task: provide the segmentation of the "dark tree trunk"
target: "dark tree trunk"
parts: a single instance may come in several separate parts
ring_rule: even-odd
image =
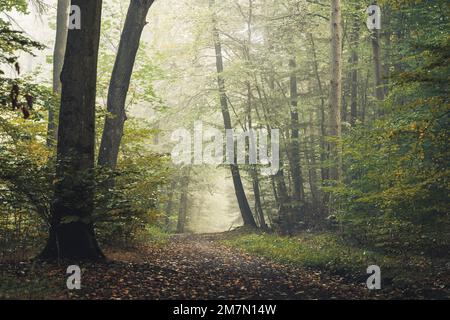
[[[309,34],[310,39],[312,48],[313,58],[313,67],[317,82],[321,101],[319,122],[320,132],[320,149],[321,175],[322,183],[329,179],[329,171],[325,164],[327,157],[327,147],[325,139],[326,135],[326,127],[325,122],[326,124],[325,107],[325,93],[323,89],[322,83],[319,72],[317,57],[314,39],[312,34]]]
[[[383,34],[383,38],[385,39],[384,54],[383,77],[382,81],[384,85],[384,97],[387,97],[389,93],[389,88],[390,68],[392,63],[391,58],[391,39],[392,33],[390,30],[386,30]],[[387,4],[384,9],[384,25],[391,25],[391,12],[390,8]]]
[[[260,228],[263,230],[268,230],[268,226],[267,226],[262,205],[260,187],[259,183],[258,172],[254,169],[252,169],[252,181],[254,193],[255,201],[255,208],[259,221]]]
[[[340,118],[342,122],[348,122],[349,118],[349,103],[351,103],[349,97],[351,90],[351,77],[352,75],[351,70],[350,68],[342,78],[342,82],[341,103],[341,113]],[[351,65],[351,56],[348,60],[348,65]],[[342,45],[343,47],[344,45],[344,40]]]
[[[341,138],[341,119],[340,119],[342,103],[341,99],[342,83],[342,37],[341,14],[341,0],[331,0],[331,37],[332,41],[331,48],[331,84],[329,107],[329,135],[333,140],[329,142],[330,157],[334,163],[330,167],[329,173],[331,179],[335,181],[340,180],[342,169],[342,164],[340,148],[337,140]]]
[[[284,177],[283,169],[280,169],[275,176],[275,181],[278,193],[279,203],[279,209],[278,207],[279,215],[279,222],[281,229],[281,233],[291,235],[293,234],[293,225],[291,209],[290,204],[289,206],[290,201],[289,196]],[[280,168],[282,168],[282,164],[280,162]]]
[[[319,189],[317,186],[316,158],[315,148],[314,123],[313,114],[311,111],[309,119],[309,139],[305,141],[305,148],[307,156],[308,163],[309,169],[309,181],[311,192],[313,207],[317,213],[322,213],[321,198],[321,194]],[[305,138],[306,136],[306,130],[305,128]],[[309,141],[309,148],[308,146]]]
[[[253,192],[254,190],[255,205],[256,217],[258,220],[260,228],[264,230],[268,230],[268,227],[266,223],[263,209],[261,199],[260,186],[259,182],[258,171],[256,165],[250,165],[250,173],[252,178]],[[253,129],[252,118],[252,90],[250,82],[247,82],[247,109],[248,127],[249,131]],[[248,53],[250,50],[247,50]],[[252,143],[252,141],[249,142]]]
[[[383,67],[381,59],[381,47],[380,30],[374,29],[376,30],[372,30],[371,34],[372,52],[374,68],[375,92],[376,99],[380,101],[384,100],[385,94],[384,84],[383,79]],[[373,4],[377,4],[377,1],[374,1]]]
[[[275,202],[276,206],[279,207],[280,201],[278,195],[278,193],[276,187],[275,178],[274,176],[271,176],[271,181],[270,179],[272,189]]]
[[[301,171],[300,156],[300,146],[299,125],[298,102],[297,75],[296,77],[296,60],[293,58],[288,62],[291,70],[290,81],[290,100],[291,108],[290,112],[291,118],[291,130],[290,153],[290,166],[293,183],[293,207],[300,221],[304,218],[303,208],[304,196],[303,176]]]
[[[350,35],[351,56],[350,60],[351,68],[351,116],[350,122],[352,126],[355,126],[358,116],[358,111],[357,107],[358,103],[358,69],[359,57],[358,52],[359,38],[359,34],[360,30],[359,27],[359,23],[356,18],[352,28],[351,37]]]
[[[131,77],[143,30],[146,24],[146,18],[149,10],[154,1],[152,0],[131,0],[120,41],[119,47],[112,74],[108,93],[107,106],[108,115],[105,120],[105,124],[100,147],[98,161],[99,166],[105,167],[112,170],[116,169],[120,144],[123,134],[126,117],[125,108],[126,99],[129,88]],[[112,178],[107,182],[108,186],[114,185]]]
[[[173,179],[172,183],[171,181],[168,197],[168,201],[165,210],[165,229],[168,230],[170,229],[170,216],[172,212],[173,208],[173,199],[175,191],[176,186],[177,184],[177,180]]]
[[[381,59],[381,53],[380,34],[379,30],[374,30],[372,33],[372,41],[371,39],[372,44],[373,60],[374,65],[375,85],[376,85],[375,92],[376,98],[380,101],[384,100],[384,86],[382,70],[383,69]]]
[[[80,6],[82,17],[82,30],[71,30],[68,35],[64,66],[62,72],[62,92],[58,134],[57,155],[57,165],[54,200],[52,206],[52,213],[49,240],[41,255],[45,259],[79,259],[96,260],[104,257],[96,241],[92,219],[94,191],[94,178],[93,174],[94,164],[95,138],[95,106],[98,52],[99,44],[102,1],[98,0],[85,1],[73,0],[71,4]]]
[[[222,76],[224,69],[223,62],[222,49],[219,34],[216,25],[215,15],[213,20],[214,28],[213,33],[216,58],[216,65],[218,76],[218,86],[220,97],[221,108],[225,129],[232,129],[231,117],[229,111],[225,87],[225,82]],[[230,168],[232,176],[235,192],[243,220],[245,226],[255,227],[257,226],[247,199],[241,177],[239,168],[235,160],[235,163],[230,165]],[[210,0],[210,8],[214,10],[215,0]]]
[[[357,50],[357,45],[359,37],[357,26],[355,26],[354,31],[353,38],[352,36],[353,42],[353,47],[351,55],[351,65],[352,69],[351,76],[351,120],[350,122],[352,126],[355,126],[358,116],[358,111],[357,107],[358,103],[358,68],[359,58]]]
[[[188,191],[190,180],[190,172],[191,168],[187,167],[189,168],[186,168],[184,173],[181,179],[180,187],[181,191],[178,220],[177,227],[177,233],[184,233],[185,231],[186,220],[187,216],[188,204]]]
[[[53,93],[58,96],[61,92],[61,74],[64,62],[64,58],[66,47],[68,31],[68,19],[70,0],[58,0],[57,8],[57,12],[56,35],[53,56]],[[57,138],[57,132],[56,113],[53,106],[51,104],[48,111],[47,145],[52,148]]]

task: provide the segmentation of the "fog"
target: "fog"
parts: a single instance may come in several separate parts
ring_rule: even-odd
[[[193,106],[193,96],[199,95],[199,90],[205,89],[200,86],[202,74],[198,75],[199,82],[192,83],[192,74],[200,71],[192,67],[192,61],[196,59],[188,50],[194,38],[193,26],[189,22],[189,16],[192,10],[188,1],[165,0],[155,2],[150,11],[141,41],[141,52],[163,71],[164,77],[154,79],[153,84],[155,93],[164,103],[168,109],[166,113],[160,114],[154,109],[151,103],[138,102],[130,106],[128,113],[137,118],[152,122],[160,131],[158,142],[155,146],[149,136],[149,148],[161,153],[170,153],[173,146],[170,140],[170,133],[181,127],[192,128],[194,121],[199,119],[204,106],[197,100]],[[237,204],[229,171],[224,168],[206,167],[193,167],[194,177],[189,189],[187,221],[187,231],[195,233],[207,233],[228,231],[243,224]],[[30,14],[24,15],[14,12],[10,17],[17,29],[23,31],[33,39],[47,46],[47,48],[35,56],[27,54],[21,54],[19,61],[21,68],[21,76],[30,76],[50,85],[52,80],[52,56],[55,32],[56,8],[57,1],[44,0],[44,13],[31,4],[29,8]],[[112,12],[120,14],[120,19],[112,19],[112,23],[117,23],[116,27],[119,31],[126,13],[128,2],[118,1],[103,1],[103,20],[110,18]],[[115,36],[102,32],[101,42],[111,41],[111,48],[117,47],[120,33]],[[187,118],[187,108],[196,109],[198,118]],[[99,105],[105,104],[105,98],[98,97]],[[17,77],[15,71],[10,68],[10,77]],[[221,120],[216,114],[215,120]]]

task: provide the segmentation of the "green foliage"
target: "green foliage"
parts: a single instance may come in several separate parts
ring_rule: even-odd
[[[35,275],[32,280],[28,279],[25,280],[18,277],[6,276],[0,275],[0,299],[34,299],[39,300],[44,299],[48,299],[51,297],[56,297],[60,294],[61,290],[61,285],[56,281],[50,281],[47,279],[43,279],[40,277]]]
[[[388,262],[385,257],[374,252],[346,244],[336,235],[330,233],[316,234],[308,234],[304,233],[297,236],[289,238],[266,234],[250,234],[237,237],[230,240],[226,240],[225,243],[232,246],[241,248],[250,253],[262,256],[281,263],[290,263],[295,265],[336,272],[341,274],[352,273],[364,273],[365,269],[371,264],[384,265]]]
[[[154,153],[146,147],[154,132],[145,121],[137,121],[131,118],[127,121],[119,158],[119,163],[117,171],[113,173],[100,168],[97,176],[98,192],[96,198],[96,208],[94,216],[94,221],[97,227],[99,236],[102,241],[109,244],[130,245],[136,240],[142,239],[147,233],[147,228],[157,222],[160,215],[159,208],[162,187],[168,182],[169,172],[169,158]],[[115,186],[106,190],[102,187],[103,182],[110,178],[111,174],[115,176]]]
[[[445,288],[445,277],[440,276],[445,273],[448,261],[445,257],[434,259],[408,251],[401,255],[378,252],[369,245],[364,245],[344,240],[340,234],[332,233],[302,233],[294,237],[288,238],[265,234],[235,234],[229,239],[224,241],[225,245],[242,249],[249,254],[263,257],[281,264],[291,264],[298,267],[302,267],[326,274],[339,275],[350,281],[357,281],[363,283],[367,280],[366,268],[370,265],[377,265],[381,267],[383,290],[387,290],[390,286],[396,290],[408,290],[412,296],[417,296],[421,290],[430,290],[438,297],[446,297]]]
[[[55,150],[46,146],[47,134],[47,111],[51,106],[55,111],[59,105],[59,98],[46,86],[33,84],[31,76],[10,79],[2,77],[0,73],[0,228],[1,259],[23,257],[29,250],[39,247],[45,239],[50,219],[50,210],[53,193],[55,166]],[[128,245],[148,235],[148,225],[155,224],[159,217],[159,200],[161,187],[167,179],[167,158],[153,153],[146,146],[155,132],[147,123],[129,119],[126,126],[117,172],[106,172],[101,168],[97,168],[95,186],[98,190],[95,200],[95,215],[84,223],[94,223],[98,234],[104,244]],[[0,19],[0,63],[15,64],[20,51],[32,54],[32,50],[42,48],[38,43],[30,40],[21,32],[14,31],[10,23]],[[153,92],[151,77],[158,73],[140,49],[140,60],[137,64],[135,78],[130,90],[130,105],[139,101],[158,101]],[[100,58],[99,95],[106,94],[107,85],[114,59],[115,50],[104,46]],[[2,12],[13,10],[26,14],[27,1],[0,1]],[[116,176],[116,186],[104,191],[103,184],[112,175]],[[17,109],[13,105],[10,95],[13,85],[18,87]],[[65,216],[60,223],[71,223],[81,219],[75,216]],[[22,108],[26,108],[30,115],[24,119],[20,118]],[[105,113],[100,113],[98,120],[101,129],[104,119]],[[107,35],[118,38],[121,26],[116,31]],[[113,30],[112,26],[106,18],[104,22],[108,30]],[[27,101],[26,96],[32,96],[32,105]],[[20,66],[16,65],[17,73],[20,77]],[[85,179],[79,176],[75,179]]]
[[[0,64],[6,63],[9,64],[16,62],[17,58],[17,51],[22,51],[33,55],[33,49],[41,49],[45,47],[38,42],[30,40],[23,32],[14,30],[10,22],[0,17]],[[0,3],[0,11],[6,14],[14,9],[22,13],[26,13],[27,5],[26,1],[10,1],[2,0]],[[0,76],[4,73],[0,68]]]
[[[0,170],[0,245],[2,249],[2,258],[9,257],[16,257],[32,248],[38,243],[44,240],[49,216],[54,167],[53,163],[53,150],[48,149],[45,143],[47,124],[43,119],[48,104],[53,103],[54,98],[47,88],[35,85],[30,85],[23,81],[16,82],[35,98],[31,117],[27,120],[17,116],[16,111],[9,109],[2,109],[0,113]],[[5,82],[0,85],[1,89],[9,85]]]
[[[450,208],[448,198],[450,187],[450,154],[448,148],[450,121],[448,94],[450,44],[447,34],[440,31],[448,28],[448,16],[445,11],[429,10],[432,2],[439,7],[440,1],[417,3],[414,8],[399,9],[396,15],[406,14],[411,36],[402,48],[403,56],[398,63],[390,94],[384,105],[386,115],[369,126],[361,126],[348,132],[344,140],[345,179],[343,185],[334,190],[336,196],[342,200],[342,207],[339,216],[348,233],[363,243],[369,242],[381,248],[397,251],[423,251],[443,255],[447,254],[450,247]]]
[[[4,76],[5,72],[1,69],[6,66],[10,67],[14,64],[15,71],[20,77],[20,66],[17,60],[19,53],[24,52],[33,55],[35,50],[45,48],[42,44],[32,40],[21,31],[15,30],[9,20],[0,17],[0,108],[6,108],[12,101],[10,94],[14,85],[18,85],[19,95],[18,108],[22,107],[27,109],[24,113],[24,117],[27,117],[27,114],[33,106],[26,102],[24,97],[28,94],[35,100],[43,96],[50,96],[46,94],[41,95],[45,87],[34,85],[29,79],[10,79]],[[26,13],[27,5],[27,1],[8,1],[2,0],[0,3],[0,11],[6,15],[13,9],[21,13]],[[12,111],[18,107],[13,105]]]
[[[22,13],[26,13],[27,9],[27,1],[25,0],[0,0],[0,10],[3,11],[8,12],[14,9]]]
[[[152,243],[158,246],[159,245],[160,246],[165,245],[168,241],[171,235],[160,228],[156,226],[153,225],[146,228],[146,233],[143,234],[143,239],[147,242]]]

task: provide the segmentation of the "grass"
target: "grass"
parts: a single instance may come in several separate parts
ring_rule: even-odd
[[[390,268],[394,262],[392,258],[367,249],[354,247],[346,243],[337,236],[331,233],[321,233],[317,234],[309,233],[304,233],[291,238],[268,234],[249,234],[241,235],[222,241],[227,245],[239,248],[251,254],[261,256],[277,262],[291,264],[298,266],[330,271],[342,275],[350,275],[359,274],[366,277],[366,270],[369,265],[378,265]]]
[[[48,279],[36,277],[26,279],[10,275],[0,275],[0,299],[48,299],[56,298],[61,295],[61,290],[55,281],[53,282]]]
[[[158,246],[161,246],[166,244],[170,238],[171,235],[160,228],[156,226],[150,226],[145,230],[147,231],[145,239],[145,241]]]
[[[424,296],[440,299],[450,299],[449,287],[450,279],[448,271],[448,258],[433,258],[428,256],[408,253],[395,255],[371,250],[353,245],[343,240],[338,234],[329,233],[303,233],[290,238],[265,233],[257,234],[248,232],[235,234],[221,241],[226,245],[240,249],[250,254],[263,257],[282,264],[291,264],[297,266],[339,275],[352,282],[365,282],[368,276],[366,272],[369,265],[379,265],[382,273],[382,286],[395,290],[402,290],[415,297]]]

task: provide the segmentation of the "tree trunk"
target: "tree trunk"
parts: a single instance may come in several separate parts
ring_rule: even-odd
[[[368,91],[369,83],[370,73],[371,72],[367,71],[366,78],[364,83],[363,98],[361,114],[361,120],[362,124],[365,124],[366,120],[366,112],[368,104]]]
[[[341,121],[343,122],[347,122],[348,107],[347,96],[350,90],[349,90],[351,83],[351,74],[352,73],[348,72],[346,77],[344,78],[343,83],[342,95],[341,112]]]
[[[391,40],[392,32],[386,28],[384,34],[383,32],[383,37],[385,40],[384,52],[383,76],[382,82],[383,81],[384,98],[388,96],[389,92],[389,88],[390,68],[392,63],[391,56]],[[387,4],[384,8],[384,25],[391,25],[391,9]]]
[[[250,172],[252,179],[252,183],[254,194],[256,217],[258,220],[260,228],[264,230],[268,230],[268,227],[266,223],[263,209],[261,200],[260,187],[257,166],[255,165],[250,165]],[[247,109],[248,127],[249,131],[253,129],[252,118],[252,90],[250,82],[247,82]],[[251,52],[248,49],[247,52]],[[250,143],[254,143],[251,140]],[[250,61],[250,57],[248,56],[248,57]]]
[[[320,111],[320,117],[318,117],[319,121],[320,133],[320,149],[321,175],[322,183],[329,179],[329,171],[325,164],[327,157],[327,146],[325,141],[326,133],[326,128],[325,105],[325,93],[323,89],[322,83],[319,72],[318,65],[317,57],[314,39],[312,34],[309,34],[310,39],[312,48],[313,58],[313,67],[317,82],[319,90],[320,98],[321,102]]]
[[[119,149],[124,129],[124,124],[126,119],[125,104],[134,65],[139,46],[142,33],[144,28],[147,23],[146,18],[149,10],[154,1],[152,0],[131,0],[120,41],[119,47],[112,74],[108,91],[107,108],[108,114],[105,120],[105,124],[100,146],[98,161],[98,165],[115,171],[117,165]],[[112,177],[106,185],[112,186],[115,184]]]
[[[335,163],[330,167],[330,179],[335,180],[339,180],[341,175],[341,153],[339,149],[339,144],[337,140],[341,138],[341,121],[340,117],[341,111],[342,63],[342,51],[341,53],[342,44],[341,7],[340,0],[331,0],[331,35],[332,39],[331,44],[332,57],[331,70],[331,85],[329,111],[330,115],[329,124],[329,135],[333,140],[329,142],[330,156]]]
[[[279,203],[279,209],[278,207],[279,215],[279,223],[281,227],[281,234],[293,235],[293,224],[292,217],[291,208],[289,204],[290,201],[285,181],[281,161],[280,163],[280,169],[275,176],[275,181],[278,193]]]
[[[56,35],[53,56],[53,93],[56,95],[60,95],[61,91],[61,74],[64,62],[64,58],[66,47],[68,31],[68,21],[70,0],[58,0],[57,8],[57,12]],[[54,107],[50,104],[48,112],[47,144],[47,146],[52,147],[57,139],[57,128],[56,117]]]
[[[165,210],[165,228],[167,231],[170,230],[170,216],[172,212],[173,206],[173,199],[175,191],[176,186],[177,184],[177,180],[175,179],[173,179],[170,185],[169,193],[168,197],[168,201]]]
[[[351,69],[352,67],[351,76],[351,117],[350,122],[352,126],[355,126],[358,116],[358,112],[357,108],[358,102],[358,68],[359,58],[358,54],[359,32],[359,25],[356,19],[353,28],[351,38],[351,44],[352,48],[351,55]]]
[[[376,86],[375,91],[377,100],[381,101],[384,100],[384,87],[382,71],[381,54],[380,38],[380,34],[379,30],[373,30],[372,33],[372,38],[371,40],[372,44],[373,60],[374,66],[375,84]]]
[[[293,58],[288,62],[291,70],[290,81],[290,99],[291,109],[290,113],[291,117],[291,130],[290,153],[290,165],[293,184],[293,207],[300,221],[304,218],[303,208],[304,196],[303,176],[302,176],[300,160],[300,146],[299,125],[298,102],[298,91],[297,87],[296,64],[295,58]]]
[[[179,212],[177,227],[177,233],[184,233],[185,231],[186,220],[187,216],[188,202],[188,191],[190,179],[190,173],[191,169],[189,166],[185,171],[181,179],[180,187],[181,189]]]
[[[315,148],[314,121],[313,117],[313,113],[311,111],[309,119],[309,139],[305,143],[305,149],[307,156],[309,171],[309,180],[311,192],[313,206],[316,212],[322,213],[321,200],[321,195],[320,191],[317,186],[316,156]],[[305,127],[305,138],[306,136],[306,129]],[[309,148],[308,146],[309,141]]]
[[[213,20],[213,34],[216,59],[216,67],[218,75],[218,86],[220,97],[221,108],[225,129],[232,129],[231,117],[229,111],[225,87],[225,82],[222,76],[224,70],[223,61],[222,50],[219,33],[216,24],[217,24],[215,14]],[[243,185],[238,165],[235,163],[230,165],[231,172],[236,195],[243,221],[245,226],[255,227],[257,226],[247,199]],[[210,8],[214,10],[215,0],[210,0]]]
[[[383,76],[382,71],[383,73],[383,68],[381,60],[381,53],[380,34],[380,30],[376,29],[371,32],[372,53],[373,57],[374,68],[375,86],[376,86],[375,90],[375,94],[376,98],[380,101],[384,100],[384,89]],[[377,4],[376,0],[373,4]]]
[[[57,149],[57,165],[49,240],[40,257],[47,259],[77,259],[96,260],[104,257],[96,241],[92,219],[94,191],[94,177],[93,173],[94,165],[95,137],[95,107],[98,53],[100,33],[102,0],[85,1],[73,0],[71,4],[80,6],[83,22],[81,30],[71,30],[68,35],[67,48],[61,77],[62,83],[62,90]]]
[[[254,193],[255,201],[255,208],[257,215],[259,219],[259,225],[261,229],[267,231],[268,227],[265,219],[264,212],[262,205],[260,188],[258,174],[256,170],[255,169],[252,173],[252,181]]]

